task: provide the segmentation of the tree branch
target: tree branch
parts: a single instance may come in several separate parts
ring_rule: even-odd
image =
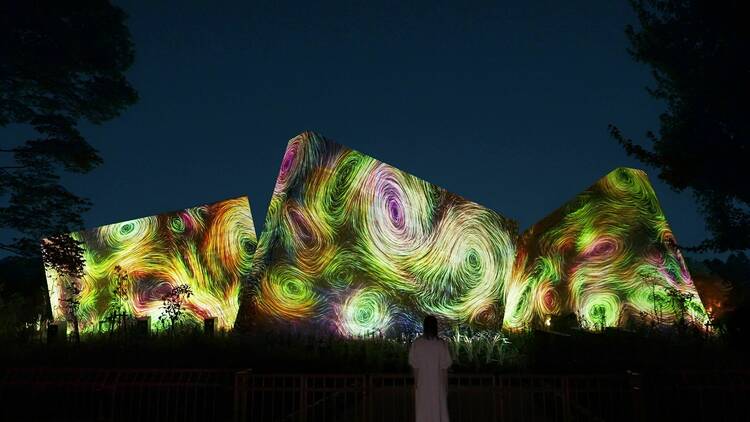
[[[13,247],[2,244],[0,244],[0,250],[4,250],[8,252],[10,252],[16,255],[21,255],[21,254],[18,249]]]

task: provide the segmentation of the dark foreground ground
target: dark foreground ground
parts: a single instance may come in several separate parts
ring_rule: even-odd
[[[3,342],[0,348],[0,421],[413,421],[413,383],[406,364],[408,341],[375,337],[360,339],[257,331],[251,335],[187,333],[174,337],[160,335],[140,337],[130,333],[85,337],[80,344],[60,340],[52,344],[30,339]],[[502,336],[469,333],[472,341],[450,340],[455,363],[449,385],[449,406],[452,421],[614,421],[637,420],[747,420],[746,408],[750,395],[750,372],[747,368],[746,348],[736,347],[717,336],[685,333],[608,331],[594,334],[535,332]]]

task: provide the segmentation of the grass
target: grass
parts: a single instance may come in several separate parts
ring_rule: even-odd
[[[377,336],[362,338],[344,338],[330,334],[257,327],[247,332],[220,333],[210,336],[203,335],[196,326],[183,326],[176,335],[156,334],[145,337],[134,333],[96,334],[84,335],[80,344],[69,342],[46,344],[39,341],[0,340],[0,361],[7,367],[28,367],[51,366],[55,367],[150,368],[195,368],[252,369],[257,372],[298,373],[352,373],[405,372],[409,370],[407,360],[410,337],[388,338]],[[446,333],[454,361],[453,370],[459,372],[514,372],[518,371],[573,372],[612,372],[631,369],[721,369],[746,367],[744,355],[726,346],[721,337],[708,337],[695,333],[682,333],[678,336],[675,332],[606,330],[600,333],[573,331],[563,335],[541,331],[510,333],[465,330]]]

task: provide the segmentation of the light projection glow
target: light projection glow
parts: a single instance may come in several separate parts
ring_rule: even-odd
[[[188,284],[193,292],[183,308],[188,319],[215,318],[218,329],[233,328],[240,303],[240,290],[247,287],[248,311],[246,315],[277,327],[299,327],[352,337],[418,332],[424,314],[439,316],[444,327],[491,330],[545,327],[557,317],[575,316],[582,326],[591,329],[621,326],[640,321],[669,324],[681,318],[701,324],[707,321],[706,313],[649,181],[642,171],[619,167],[518,237],[517,224],[499,214],[373,158],[307,131],[289,141],[272,195],[263,232],[257,244],[248,199],[244,197],[73,233],[84,244],[85,274],[79,281],[46,270],[54,318],[65,319],[66,286],[74,282],[81,284],[79,320],[82,333],[98,330],[117,308],[134,317],[150,316],[153,328],[158,329],[164,295],[178,285]],[[127,275],[122,298],[116,294],[123,273]]]
[[[527,230],[520,238],[513,276],[508,289],[503,326],[513,329],[537,325],[551,317],[575,314],[585,328],[622,326],[637,320],[670,323],[681,317],[699,323],[705,322],[706,314],[685,263],[645,173],[634,169],[618,168],[550,215]]]
[[[414,330],[425,314],[433,314],[452,324],[497,329],[501,327],[505,289],[510,280],[514,261],[517,229],[515,223],[490,210],[361,153],[339,145],[313,133],[303,133],[290,141],[285,153],[255,257],[253,294],[259,315],[272,322],[307,326],[347,336],[360,336]]]
[[[150,316],[153,329],[160,329],[159,317],[162,313],[162,298],[175,286],[187,284],[193,292],[183,307],[185,317],[199,322],[206,318],[216,318],[216,328],[229,329],[233,327],[238,311],[241,285],[252,270],[253,256],[257,242],[248,199],[241,197],[210,204],[72,233],[73,238],[83,242],[85,264],[83,277],[77,281],[58,274],[52,269],[45,269],[53,314],[56,320],[65,319],[66,308],[64,301],[69,290],[65,287],[74,282],[80,285],[80,306],[78,315],[81,332],[97,332],[114,309],[119,309],[136,318]],[[121,296],[113,293],[119,285],[125,293]],[[118,269],[120,274],[127,274],[124,283],[118,273]]]

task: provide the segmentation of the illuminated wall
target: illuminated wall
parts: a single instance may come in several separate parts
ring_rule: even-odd
[[[439,316],[444,322],[480,327],[501,328],[504,289],[512,272],[517,230],[515,224],[492,211],[363,154],[349,149],[311,133],[304,133],[290,141],[286,150],[256,254],[254,294],[260,319],[273,321],[275,325],[286,323],[352,336],[414,330],[427,312]]]
[[[241,286],[249,279],[249,316],[256,321],[351,336],[418,331],[424,314],[438,315],[443,325],[495,330],[542,326],[558,317],[575,315],[584,327],[623,326],[635,321],[673,322],[682,313],[672,297],[676,294],[692,295],[684,314],[690,320],[703,323],[707,316],[653,190],[644,172],[625,168],[617,169],[518,237],[516,224],[495,212],[381,162],[312,133],[303,133],[288,142],[267,214],[264,230],[257,244],[247,198],[241,198],[73,233],[85,246],[85,276],[79,281],[82,287],[80,317],[82,331],[96,331],[118,307],[136,317],[151,316],[152,326],[158,330],[163,296],[175,285],[188,284],[194,293],[185,306],[187,317],[197,321],[214,316],[220,329],[232,328],[238,313]],[[54,318],[64,319],[65,286],[71,281],[48,269],[47,276]],[[118,265],[129,275],[124,301],[115,295]]]
[[[513,280],[508,290],[504,323],[508,329],[540,325],[557,316],[576,314],[584,327],[623,326],[636,320],[649,320],[666,323],[672,322],[680,313],[674,292],[693,295],[687,306],[686,319],[704,322],[705,312],[668,224],[645,173],[634,169],[618,168],[549,216],[527,230],[519,241]]]
[[[77,282],[81,285],[79,319],[82,332],[97,331],[112,312],[120,307],[134,317],[150,316],[153,328],[160,329],[159,317],[162,313],[162,298],[173,286],[188,284],[194,292],[184,305],[185,317],[199,322],[208,317],[216,318],[217,329],[228,329],[232,327],[237,316],[241,285],[251,270],[256,238],[248,198],[242,197],[211,204],[105,226],[71,234],[76,239],[84,242],[85,275]],[[66,285],[72,281],[67,277],[61,277],[53,270],[47,269],[47,279],[53,316],[58,320],[65,319],[65,307],[63,301],[67,295]],[[117,265],[128,274],[123,297],[113,293],[118,284]]]

